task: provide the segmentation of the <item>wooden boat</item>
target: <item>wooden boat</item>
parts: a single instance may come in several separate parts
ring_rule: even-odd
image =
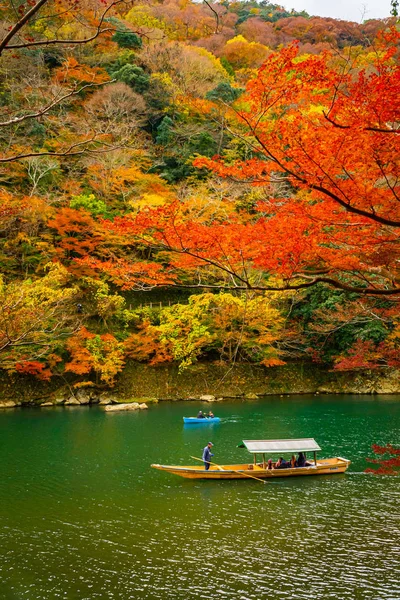
[[[219,423],[221,418],[217,417],[207,417],[203,418],[191,417],[183,417],[184,424],[204,424]]]
[[[189,479],[245,479],[250,478],[265,479],[281,477],[317,475],[329,475],[343,473],[348,469],[351,461],[340,457],[328,458],[317,460],[317,451],[322,450],[312,437],[306,439],[280,440],[245,440],[237,447],[245,447],[253,456],[253,464],[243,464],[217,465],[210,462],[210,468],[206,471],[202,465],[190,465],[186,466],[151,464],[153,468],[168,472]],[[283,455],[289,453],[294,454],[299,452],[313,452],[314,458],[311,462],[308,458],[309,466],[302,467],[274,469],[267,469],[266,455],[271,454]],[[262,459],[262,463],[258,463],[258,456]]]

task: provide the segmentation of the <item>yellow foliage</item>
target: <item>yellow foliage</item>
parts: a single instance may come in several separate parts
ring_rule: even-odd
[[[129,11],[125,17],[125,20],[137,27],[144,27],[153,29],[157,29],[161,30],[165,32],[169,29],[168,25],[163,21],[157,18],[151,14],[151,7],[144,5],[139,5],[134,7]]]
[[[140,208],[161,206],[165,204],[166,198],[164,195],[152,193],[144,193],[139,199],[135,200],[131,200],[128,204],[134,208]]]
[[[196,53],[201,56],[206,57],[214,68],[225,80],[227,79],[232,80],[233,78],[227,74],[227,72],[221,63],[219,58],[216,57],[210,52],[204,48],[200,47],[193,46],[191,49]],[[237,37],[242,37],[241,35]]]
[[[151,74],[150,79],[158,81],[168,88],[169,87],[173,87],[173,82],[171,77],[168,73],[164,72],[165,73],[158,72],[156,72]]]
[[[226,43],[227,46],[239,42],[246,44],[249,44],[248,40],[242,35],[238,35],[228,40]]]

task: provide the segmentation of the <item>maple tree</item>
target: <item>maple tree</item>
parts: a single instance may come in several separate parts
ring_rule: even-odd
[[[77,210],[72,208],[61,208],[54,219],[49,220],[48,226],[55,229],[58,233],[60,237],[59,245],[59,254],[68,258],[75,256],[82,256],[92,252],[97,246],[101,238],[99,234],[96,230],[96,223],[90,214],[86,211],[82,209]]]
[[[124,349],[122,343],[117,340],[113,335],[107,333],[99,335],[88,331],[85,327],[81,327],[79,331],[68,339],[66,347],[71,356],[71,360],[65,364],[65,371],[81,375],[89,374],[93,371],[99,379],[99,381],[109,386],[113,386],[116,375],[123,369],[124,363]]]
[[[230,275],[233,287],[241,289],[301,289],[323,282],[342,289],[363,293],[390,295],[400,293],[398,266],[398,231],[400,220],[398,203],[399,159],[399,133],[400,71],[394,59],[399,34],[393,30],[381,37],[375,53],[352,55],[342,59],[329,55],[299,57],[296,46],[291,46],[270,57],[247,87],[246,93],[227,111],[231,129],[249,149],[250,159],[225,158],[196,158],[194,165],[211,169],[218,175],[271,190],[268,201],[259,201],[252,214],[236,213],[221,221],[206,221],[186,212],[184,205],[174,202],[155,210],[143,211],[135,216],[116,218],[109,228],[134,238],[156,249],[170,252],[169,266],[177,283],[184,283],[178,269],[203,269]],[[286,184],[286,193],[274,199],[274,182]],[[255,270],[264,274],[255,285],[251,275]],[[268,284],[271,273],[279,277],[280,283]],[[210,104],[205,108],[212,115]]]
[[[6,370],[34,374],[46,379],[52,375],[51,368],[60,361],[59,353],[64,341],[76,328],[78,320],[75,309],[75,301],[78,291],[75,286],[65,287],[70,278],[65,268],[58,264],[48,265],[44,276],[36,280],[28,279],[7,284],[0,277],[0,367]]]
[[[383,446],[377,444],[373,444],[372,449],[375,455],[381,458],[367,458],[367,462],[373,463],[376,467],[368,468],[364,471],[367,473],[371,473],[377,475],[398,475],[400,472],[400,448],[397,448],[390,444]]]

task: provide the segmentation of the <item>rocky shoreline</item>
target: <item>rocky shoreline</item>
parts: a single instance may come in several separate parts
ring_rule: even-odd
[[[156,404],[163,401],[171,401],[171,398],[161,398],[163,399],[145,397],[120,400],[112,392],[84,392],[79,390],[74,394],[67,395],[63,394],[55,395],[51,400],[39,399],[29,401],[19,400],[0,400],[0,409],[15,408],[27,406],[43,408],[52,407],[63,407],[96,405],[104,407],[105,412],[144,410],[148,409],[149,404]],[[212,395],[205,394],[198,397],[172,399],[175,401],[218,402],[223,401],[223,397],[217,398]],[[258,397],[256,394],[247,394],[246,399],[254,399]]]
[[[137,363],[130,363],[126,368],[112,390],[97,387],[93,384],[78,387],[75,380],[52,381],[48,383],[15,375],[0,374],[0,409],[14,408],[24,406],[50,407],[65,406],[83,406],[94,405],[109,407],[108,411],[121,410],[139,410],[141,406],[164,401],[179,401],[216,402],[230,399],[249,400],[270,395],[287,396],[298,394],[400,394],[400,371],[392,369],[381,371],[364,371],[339,373],[308,363],[298,363],[272,369],[243,363],[230,367],[224,365],[208,363],[198,363],[183,373],[179,373],[178,368],[173,365],[154,367]],[[122,409],[122,404],[129,407]]]

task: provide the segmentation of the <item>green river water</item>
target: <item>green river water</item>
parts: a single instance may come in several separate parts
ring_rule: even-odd
[[[400,600],[400,478],[365,475],[371,443],[400,445],[400,396],[297,396],[266,398],[256,401],[223,403],[212,407],[221,420],[220,425],[183,426],[182,419],[210,406],[193,403],[162,403],[140,412],[105,413],[100,407],[83,407],[11,410],[0,413],[1,466],[0,489],[0,598],[5,600],[180,599],[224,599],[247,600],[277,599]],[[212,440],[217,463],[251,461],[246,451],[235,446],[243,439],[269,439],[314,437],[323,449],[321,456],[342,456],[352,460],[349,472],[341,475],[276,480],[265,485],[252,480],[226,481],[190,481],[149,468],[151,463],[191,464],[190,455],[201,456],[203,445]]]

